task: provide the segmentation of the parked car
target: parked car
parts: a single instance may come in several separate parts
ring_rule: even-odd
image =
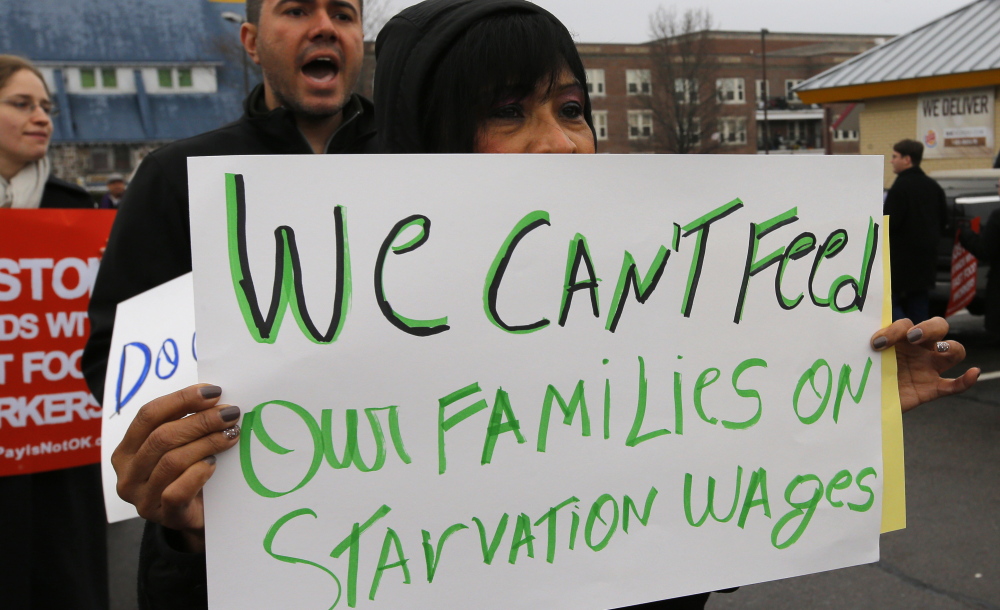
[[[965,169],[961,170],[943,170],[929,173],[942,187],[946,193],[948,205],[948,233],[940,240],[938,246],[938,265],[936,286],[930,297],[932,315],[944,315],[950,295],[951,271],[951,258],[956,232],[977,216],[985,223],[991,212],[1000,207],[1000,198],[996,186],[1000,178],[1000,169]],[[988,263],[979,262],[976,296],[967,308],[971,314],[982,315],[985,307],[985,292]]]

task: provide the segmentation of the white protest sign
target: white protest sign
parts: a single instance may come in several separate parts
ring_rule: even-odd
[[[214,608],[609,608],[876,561],[881,515],[880,359],[867,345],[881,321],[881,157],[599,156],[342,156],[201,158],[188,161],[201,379],[223,387],[223,401],[243,408],[241,446],[222,455],[205,493],[210,605]]]
[[[197,354],[194,343],[194,299],[191,273],[182,276],[120,303],[117,308],[105,380],[101,457],[103,486],[108,523],[113,523],[138,516],[135,507],[118,496],[116,489],[117,478],[110,461],[112,453],[122,440],[138,409],[151,400],[193,384],[197,383]]]

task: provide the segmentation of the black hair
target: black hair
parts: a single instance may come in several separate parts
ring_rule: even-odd
[[[426,151],[442,153],[474,153],[479,127],[501,101],[511,98],[522,99],[529,96],[540,86],[554,88],[561,73],[568,69],[584,89],[585,101],[584,116],[593,133],[593,126],[590,100],[586,92],[586,79],[584,67],[571,36],[563,25],[547,15],[515,9],[492,14],[472,24],[451,46],[439,62],[430,78],[425,81],[421,97],[421,134]]]
[[[253,25],[259,25],[262,8],[264,0],[246,0],[245,6],[246,16],[246,20]],[[359,4],[359,10],[363,11],[363,4],[364,0],[358,0]]]
[[[919,167],[921,163],[924,150],[923,144],[917,141],[909,139],[905,139],[898,142],[893,146],[893,150],[903,157],[910,157],[913,167]]]

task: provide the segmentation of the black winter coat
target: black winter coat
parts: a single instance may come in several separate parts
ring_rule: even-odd
[[[312,148],[298,129],[290,112],[282,108],[268,110],[265,105],[263,87],[259,85],[246,99],[244,116],[236,122],[214,131],[170,144],[153,152],[144,159],[130,185],[117,216],[98,275],[89,310],[91,334],[83,356],[83,369],[89,388],[100,399],[103,395],[104,381],[117,303],[191,271],[191,241],[188,204],[187,161],[188,157],[236,155],[313,154]],[[174,532],[147,522],[140,553],[138,593],[140,608],[190,610],[207,608],[205,554],[178,552],[170,542]],[[328,144],[327,153],[374,153],[375,137],[372,102],[353,95],[344,112],[344,121]]]
[[[917,166],[899,173],[886,198],[884,212],[889,218],[892,294],[903,294],[922,291],[928,291],[934,287],[938,244],[945,231],[947,220],[947,205],[945,193],[941,187]]]
[[[34,474],[0,477],[0,607],[23,609],[71,608],[85,610],[105,610],[109,605],[105,514],[99,464]],[[94,207],[94,202],[85,189],[51,176],[46,183],[40,207],[47,209],[85,209]]]

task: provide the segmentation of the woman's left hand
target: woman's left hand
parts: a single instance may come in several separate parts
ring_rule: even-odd
[[[961,362],[965,357],[965,348],[958,342],[944,340],[950,325],[942,318],[936,317],[914,326],[909,319],[901,319],[875,333],[872,338],[871,347],[879,352],[895,345],[898,373],[899,393],[902,411],[905,412],[923,403],[942,397],[964,392],[976,382],[980,373],[980,368],[971,368],[956,379],[941,378],[940,374]]]

